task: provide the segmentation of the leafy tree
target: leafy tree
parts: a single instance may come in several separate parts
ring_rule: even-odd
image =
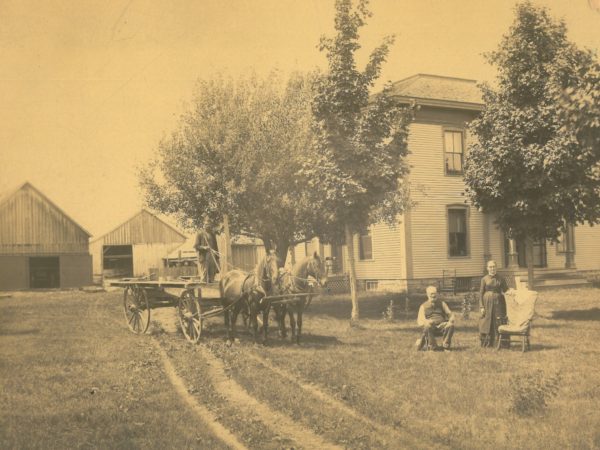
[[[412,115],[412,109],[399,107],[389,95],[390,85],[386,85],[380,95],[369,96],[393,42],[393,37],[386,37],[380,46],[373,50],[363,71],[356,69],[355,53],[359,48],[359,30],[370,16],[367,0],[359,0],[354,9],[351,0],[336,0],[335,29],[337,34],[332,38],[321,37],[320,50],[325,52],[328,60],[328,72],[318,79],[313,106],[313,111],[317,122],[315,126],[316,142],[311,152],[307,153],[302,170],[313,205],[318,205],[321,222],[316,232],[330,241],[345,241],[348,249],[352,303],[352,321],[359,320],[354,257],[353,234],[382,219],[393,225],[407,205],[407,198],[402,179],[410,169],[404,158],[407,154],[408,125]]]
[[[226,214],[232,233],[261,238],[268,248],[275,247],[278,254],[284,261],[289,246],[313,236],[314,232],[310,219],[314,216],[311,205],[307,205],[301,194],[303,187],[296,179],[301,166],[300,155],[313,144],[311,103],[314,76],[294,75],[285,83],[275,72],[263,79],[254,75],[237,80],[220,77],[198,82],[193,99],[187,112],[182,115],[178,128],[167,138],[161,142],[152,160],[139,171],[139,179],[147,204],[153,209],[174,216],[183,227],[193,230],[201,227],[206,218],[212,228],[218,230]]]
[[[533,240],[555,239],[568,223],[598,223],[600,218],[600,183],[598,139],[598,65],[592,52],[581,50],[567,40],[565,23],[552,18],[547,9],[534,6],[529,1],[516,5],[516,18],[509,31],[503,38],[497,50],[487,55],[488,62],[497,67],[497,87],[482,85],[485,108],[480,117],[472,123],[472,130],[479,140],[470,149],[465,169],[466,188],[474,203],[488,213],[493,213],[499,226],[512,237],[526,240],[529,282],[533,283]]]

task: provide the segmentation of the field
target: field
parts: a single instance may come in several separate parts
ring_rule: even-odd
[[[523,354],[518,346],[498,352],[479,348],[476,316],[458,321],[453,352],[414,352],[418,332],[415,324],[416,310],[423,298],[411,298],[408,311],[401,311],[393,322],[381,316],[393,295],[361,297],[362,318],[360,327],[348,327],[349,300],[341,296],[318,298],[305,315],[302,346],[278,339],[273,325],[268,346],[256,345],[240,325],[240,343],[226,347],[221,317],[209,320],[200,345],[191,345],[173,328],[170,309],[151,325],[150,335],[136,336],[128,331],[123,320],[120,292],[85,293],[81,291],[22,292],[0,300],[0,381],[2,388],[0,419],[0,448],[228,448],[276,449],[281,448],[529,448],[600,448],[600,289],[590,288],[541,292],[533,328],[531,351]],[[450,299],[451,308],[460,312],[460,299]]]

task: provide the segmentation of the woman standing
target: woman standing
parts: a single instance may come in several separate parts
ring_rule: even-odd
[[[497,276],[497,266],[495,261],[491,260],[487,264],[488,275],[484,276],[481,281],[480,290],[480,306],[481,318],[479,323],[479,327],[481,346],[486,347],[494,345],[497,334],[497,329],[506,316],[506,306],[503,294],[509,289],[504,278]]]

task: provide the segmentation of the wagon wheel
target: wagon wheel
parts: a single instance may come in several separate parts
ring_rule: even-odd
[[[195,343],[199,341],[202,329],[202,320],[200,304],[197,298],[194,296],[193,291],[187,290],[181,294],[178,304],[177,313],[182,331],[188,341]]]
[[[125,288],[124,295],[124,308],[125,318],[131,331],[137,334],[142,334],[146,332],[150,323],[150,309],[147,295],[144,289],[133,286],[129,286]]]

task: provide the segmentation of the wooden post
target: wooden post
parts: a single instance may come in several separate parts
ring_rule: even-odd
[[[528,276],[528,280],[527,282],[529,290],[534,290],[535,285],[534,280],[534,250],[533,252],[534,240],[528,236],[526,239],[526,253]]]
[[[509,238],[508,244],[509,242],[508,264],[508,268],[511,269],[518,269],[519,265],[518,260],[518,256],[517,247],[515,239],[511,238]]]
[[[565,269],[575,269],[576,267],[574,257],[574,229],[572,224],[568,224],[565,231],[564,235],[565,261]]]
[[[227,272],[233,268],[232,255],[231,243],[231,239],[229,227],[228,215],[224,213],[223,218],[223,225],[225,241],[225,247],[222,252],[224,259],[221,264],[221,276],[225,275]]]
[[[357,287],[355,267],[353,236],[348,225],[345,225],[345,237],[348,254],[349,270],[349,278],[351,298],[352,304],[351,323],[355,324],[358,323],[359,317],[359,307],[357,295]]]

